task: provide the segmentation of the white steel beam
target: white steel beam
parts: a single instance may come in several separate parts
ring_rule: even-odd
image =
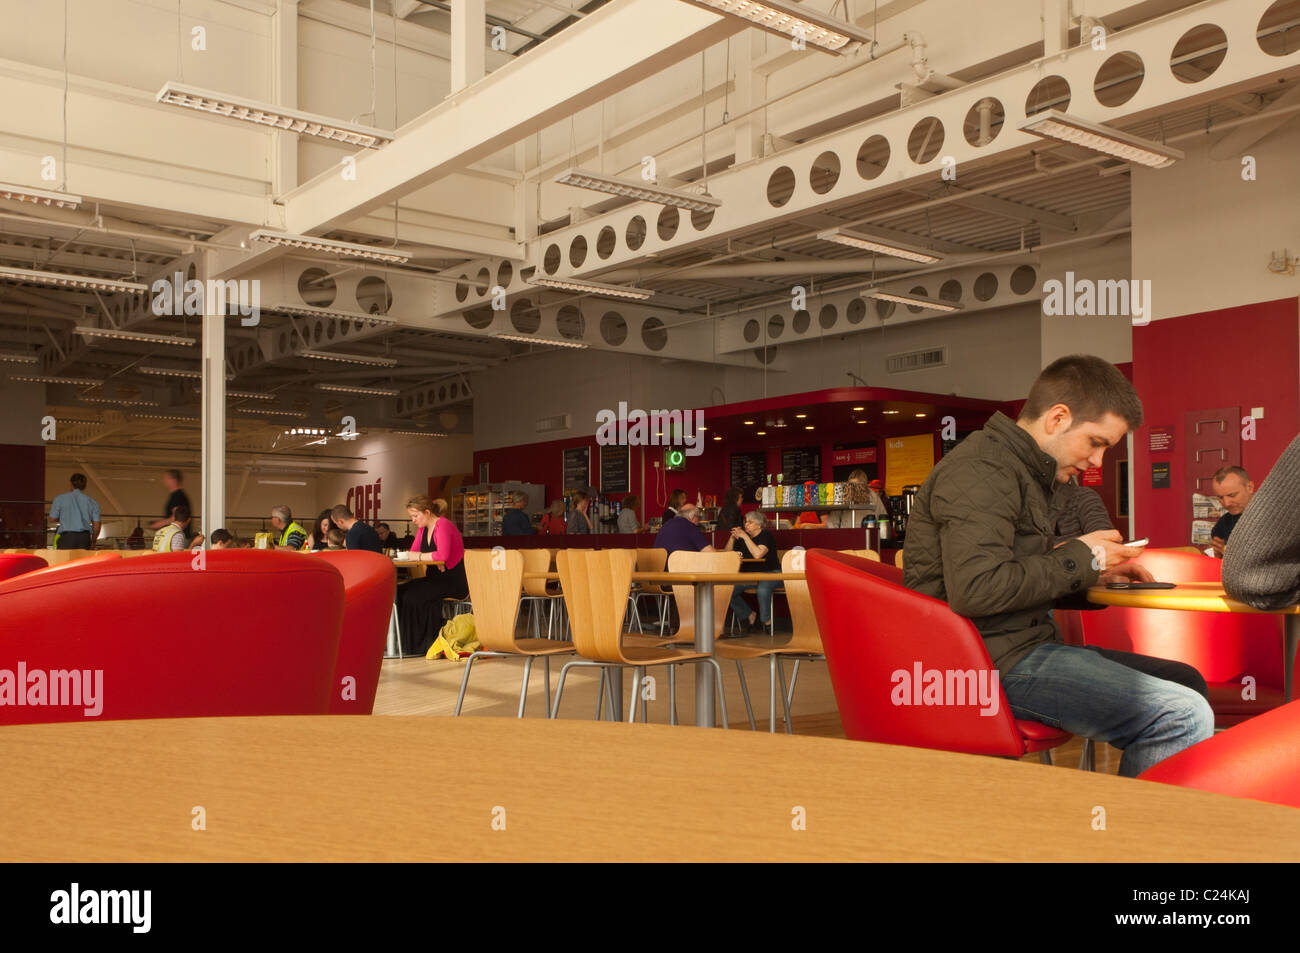
[[[201,428],[201,493],[202,531],[209,539],[213,530],[225,525],[226,465],[226,328],[227,316],[217,308],[217,296],[205,295],[202,333]],[[210,273],[210,262],[205,261],[198,274],[203,278]]]
[[[451,11],[452,51],[450,93],[454,94],[482,79],[485,73],[484,39],[486,27],[486,13],[485,0],[454,0]]]

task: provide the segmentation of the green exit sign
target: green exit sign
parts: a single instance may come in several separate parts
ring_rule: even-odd
[[[685,470],[685,452],[680,448],[666,448],[664,451],[664,466],[666,471],[680,471]]]

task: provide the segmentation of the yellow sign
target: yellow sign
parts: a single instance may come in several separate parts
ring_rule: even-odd
[[[901,495],[903,486],[922,484],[934,466],[934,435],[929,433],[895,438],[887,438],[885,442],[885,491],[888,496]]]

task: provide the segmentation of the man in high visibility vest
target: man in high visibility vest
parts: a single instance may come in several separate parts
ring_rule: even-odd
[[[183,526],[190,518],[188,506],[180,505],[174,508],[171,520],[156,532],[153,542],[153,550],[159,552],[171,552],[184,551],[186,547],[186,539]]]
[[[278,542],[275,542],[273,548],[281,548],[296,551],[302,550],[307,538],[307,533],[299,524],[294,522],[289,506],[280,505],[272,508],[271,513],[271,524],[280,535]]]

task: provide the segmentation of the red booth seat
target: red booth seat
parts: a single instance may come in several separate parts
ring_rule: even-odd
[[[1139,776],[1143,779],[1300,808],[1300,700],[1282,706],[1222,732],[1155,765]]]
[[[1219,727],[1235,725],[1284,703],[1281,643],[1282,617],[1274,615],[1251,613],[1223,613],[1112,607],[1078,613],[1086,644],[1185,662],[1199,670],[1209,684],[1210,700]],[[1151,549],[1138,559],[1159,582],[1220,582],[1221,561],[1203,554]],[[1243,699],[1243,677],[1253,676],[1255,699]]]
[[[0,554],[0,582],[47,566],[47,561],[38,556],[25,554]]]
[[[344,607],[343,579],[333,564],[291,553],[227,550],[206,552],[200,569],[191,553],[161,554],[149,559],[84,561],[29,573],[0,583],[0,724],[111,719],[327,713]],[[17,704],[18,673],[26,673],[25,701],[46,703]]]
[[[322,551],[314,557],[335,566],[343,577],[345,603],[337,659],[332,682],[329,711],[336,714],[368,714],[372,713],[395,595],[396,573],[392,561],[376,553],[361,551]]]
[[[807,581],[845,734],[851,739],[1018,758],[1026,753],[1059,746],[1071,738],[1070,733],[1039,723],[1014,718],[982,639],[970,620],[953,613],[946,603],[903,588],[901,570],[875,561],[824,550],[811,550],[806,557]],[[973,672],[983,677],[997,710],[966,698],[967,703],[917,704],[897,696],[899,670],[910,675],[918,664],[923,672]]]

